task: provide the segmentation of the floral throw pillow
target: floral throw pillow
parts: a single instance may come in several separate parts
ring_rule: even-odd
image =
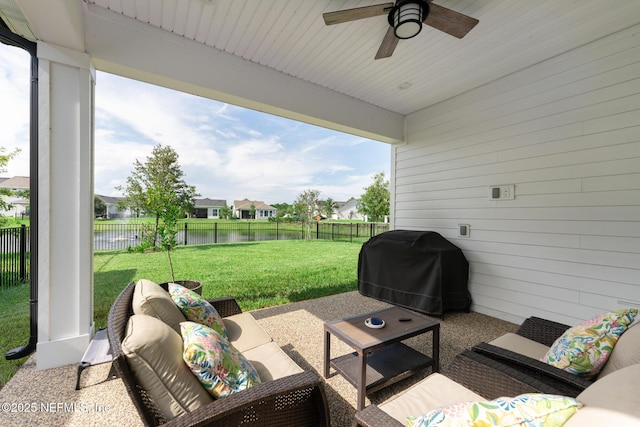
[[[226,339],[209,327],[193,322],[182,322],[180,326],[184,345],[182,358],[207,391],[215,398],[220,398],[247,389],[261,382],[258,373],[250,362]]]
[[[173,283],[168,283],[168,290],[172,300],[185,316],[189,320],[211,327],[213,329],[225,338],[227,338],[227,332],[224,324],[222,318],[214,307],[200,295],[180,285]]]
[[[479,426],[499,426],[506,427],[510,426],[533,427],[560,427],[579,409],[584,405],[574,398],[545,394],[525,394],[512,398],[503,397],[488,401],[462,402],[443,407],[437,408],[417,418],[407,417],[408,427],[456,427]]]
[[[633,321],[638,312],[635,308],[604,313],[577,326],[569,329],[560,337],[556,340],[547,353],[541,360],[551,365],[588,379],[595,377],[606,363],[619,337]]]

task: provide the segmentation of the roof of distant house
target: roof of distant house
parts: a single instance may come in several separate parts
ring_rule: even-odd
[[[119,197],[108,196],[98,195],[96,194],[95,196],[102,200],[105,204],[110,204],[115,205],[119,199],[122,199]]]
[[[226,200],[214,199],[206,198],[203,198],[199,199],[195,199],[195,207],[221,207],[226,205]]]
[[[28,176],[16,176],[3,180],[0,184],[0,188],[5,188],[21,190],[28,190],[30,187],[30,180]]]
[[[271,209],[275,210],[277,208],[271,207],[273,206],[268,205],[262,201],[254,201],[246,199],[242,200],[234,200],[234,210],[247,210],[251,209],[251,205],[253,205],[255,209]]]

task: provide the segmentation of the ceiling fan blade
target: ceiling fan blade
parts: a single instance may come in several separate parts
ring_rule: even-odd
[[[399,39],[395,35],[393,27],[389,26],[388,30],[376,54],[375,59],[381,59],[391,57],[398,43]]]
[[[390,3],[387,3],[338,11],[325,13],[323,15],[324,20],[326,25],[332,25],[366,18],[388,14],[390,9],[394,7],[394,2]]]
[[[426,19],[423,21],[425,24],[444,32],[458,38],[463,38],[479,21],[476,19],[435,4],[429,3],[430,11]]]

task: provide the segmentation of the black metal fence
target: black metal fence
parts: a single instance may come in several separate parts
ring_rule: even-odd
[[[184,223],[176,237],[180,245],[188,245],[275,240],[302,240],[307,235],[313,239],[358,242],[362,242],[389,229],[389,224],[369,223],[347,223],[317,222],[309,228],[304,224],[296,223],[238,221],[236,222],[222,222]],[[5,289],[11,285],[29,281],[29,227],[23,225],[19,227],[0,228],[0,289]],[[139,246],[145,225],[137,224],[94,224],[94,250],[119,250]]]
[[[13,285],[24,282],[29,281],[29,227],[23,225],[19,227],[0,228],[0,288],[5,289]]]
[[[345,223],[323,222],[316,223],[316,239],[339,240],[354,242],[363,242],[378,234],[389,230],[389,224],[381,223]]]
[[[389,229],[388,224],[365,223],[342,223],[316,222],[309,231],[306,225],[299,223],[288,223],[259,221],[238,221],[234,222],[217,222],[185,223],[180,229],[177,236],[177,241],[182,245],[189,245],[240,242],[275,240],[297,240],[304,239],[307,234],[313,239],[320,239],[362,242]],[[142,241],[142,236],[149,224],[96,224],[94,228],[94,250],[116,250],[139,246]]]

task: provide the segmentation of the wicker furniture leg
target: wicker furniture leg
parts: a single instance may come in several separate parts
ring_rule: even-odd
[[[324,348],[324,376],[325,378],[329,378],[330,368],[330,333],[327,331],[325,331]]]
[[[365,406],[366,384],[366,369],[367,355],[363,352],[359,352],[358,384],[357,387],[357,395],[356,410],[362,410]]]

